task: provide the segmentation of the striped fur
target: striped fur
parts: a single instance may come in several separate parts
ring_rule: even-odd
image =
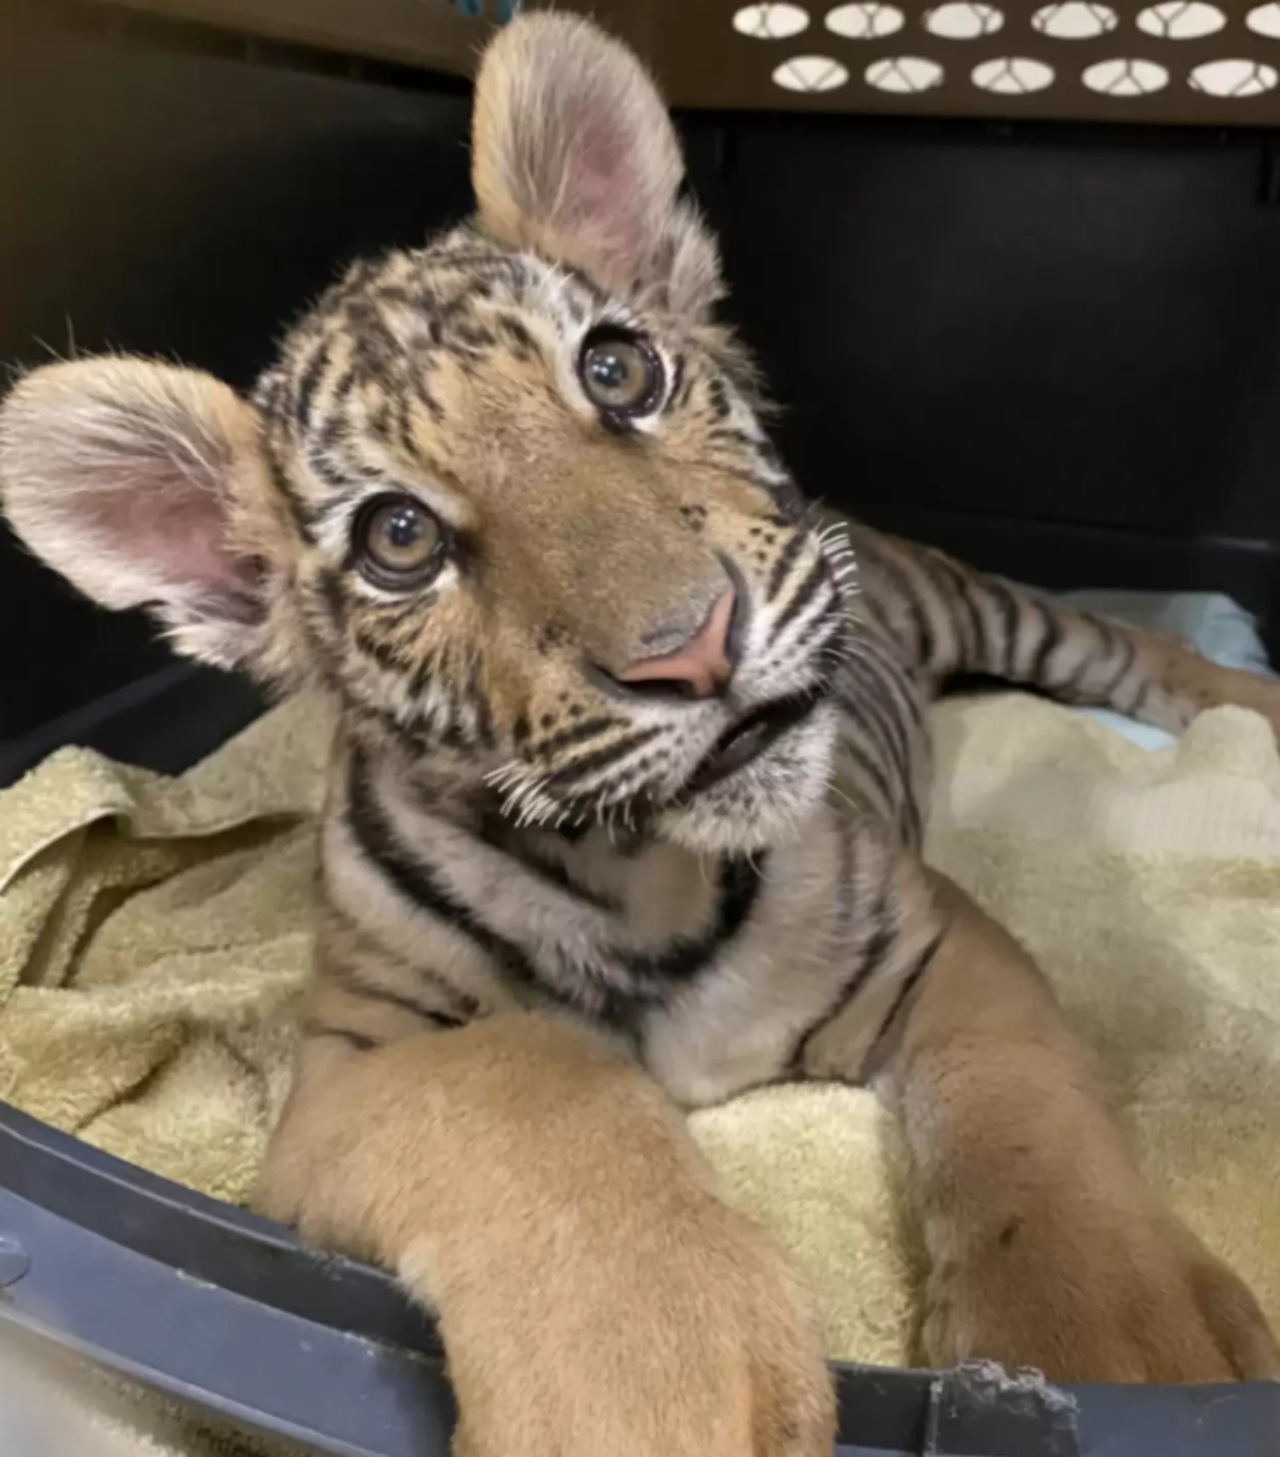
[[[994,675],[1078,702],[1104,704],[1177,729],[1207,702],[1241,701],[1276,716],[1276,689],[1265,681],[1215,667],[1173,642],[1049,604],[927,551],[852,526],[853,557],[844,558],[844,532],[827,536],[826,559],[857,567],[859,590],[846,602],[850,629],[835,647],[819,715],[828,755],[818,789],[777,838],[761,846],[744,823],[741,852],[702,853],[663,836],[662,814],[613,817],[603,808],[590,823],[526,825],[472,780],[448,807],[417,787],[413,774],[357,745],[346,751],[325,839],[326,876],[336,916],[368,938],[403,1003],[392,1013],[382,992],[363,998],[344,972],[316,986],[316,1015],[321,1023],[375,1041],[455,1012],[459,994],[473,1003],[475,1016],[509,1005],[549,1008],[593,1021],[620,1039],[687,1105],[721,1100],[747,1087],[800,1075],[859,1079],[889,1019],[922,974],[942,928],[917,862],[928,777],[925,705],[950,677]],[[747,789],[735,793],[727,808],[751,815]]]
[[[313,1117],[330,1120],[338,1149],[369,1148],[356,1108],[322,1109],[331,1088],[390,1088],[364,1068],[410,1066],[394,1049],[435,1045],[441,1066],[487,1026],[506,1030],[527,1014],[580,1028],[690,1108],[784,1079],[866,1080],[884,1071],[908,1122],[941,1028],[1023,1006],[1032,1043],[1075,1087],[1075,1067],[1031,970],[930,875],[919,858],[929,776],[926,706],[957,677],[988,676],[1179,729],[1208,704],[1241,703],[1280,723],[1276,685],[1210,664],[1178,643],[1056,606],[925,549],[818,517],[770,446],[757,379],[741,346],[709,313],[719,291],[714,246],[669,177],[674,143],[644,135],[661,111],[636,63],[579,21],[543,17],[513,25],[481,79],[475,143],[480,216],[422,248],[355,265],[289,333],[250,403],[197,373],[122,359],[52,366],[21,382],[0,413],[0,471],[9,519],[37,551],[110,606],[151,604],[183,650],[286,687],[315,681],[342,705],[322,847],[324,909],[293,1097],[274,1154],[271,1206],[315,1235],[403,1265],[399,1235],[375,1236],[372,1206],[342,1220],[306,1212],[347,1186],[319,1157]],[[726,692],[692,700],[628,687],[626,665],[685,640],[729,586],[735,591],[735,668]],[[443,546],[431,578],[395,591],[361,567],[364,509],[390,495],[432,512]],[[642,413],[624,418],[594,407],[576,367],[586,338],[605,327],[641,338],[662,379]],[[990,1109],[940,1153],[933,1131],[988,1077],[984,1063],[953,1085],[952,1050],[943,1049],[942,1099],[912,1137],[926,1195],[932,1167],[945,1206],[955,1159],[982,1157]],[[778,735],[735,772],[697,787],[726,736],[753,714],[770,716]],[[954,1276],[954,1217],[934,1219],[926,1196],[925,1219],[944,1284]],[[666,204],[654,214],[601,172],[622,158]],[[1079,1127],[1108,1150],[1112,1135],[1090,1094]],[[518,156],[542,131],[559,139],[553,154]],[[1128,1188],[1129,1166],[1117,1157],[1105,1186]],[[526,91],[555,116],[520,113]],[[405,1122],[406,1148],[434,1115]],[[986,963],[1014,978],[994,994]],[[984,1349],[982,1332],[945,1349]],[[981,949],[956,969],[958,944]]]

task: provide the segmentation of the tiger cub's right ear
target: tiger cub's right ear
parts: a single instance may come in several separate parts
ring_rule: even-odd
[[[511,249],[531,249],[556,262],[582,270],[600,286],[623,297],[646,299],[685,317],[705,318],[722,293],[717,246],[694,209],[678,199],[685,168],[677,136],[658,90],[635,54],[584,17],[541,9],[520,16],[498,32],[486,50],[476,79],[472,169],[481,222],[490,236]]]
[[[247,659],[263,615],[260,562],[255,554],[253,514],[265,505],[270,489],[257,411],[227,386],[202,372],[134,359],[113,357],[49,365],[22,379],[0,407],[0,505],[17,534],[31,549],[90,597],[111,608],[150,607],[182,653],[219,666],[235,667]]]

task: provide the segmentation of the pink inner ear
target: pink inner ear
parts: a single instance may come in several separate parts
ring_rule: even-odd
[[[623,135],[598,126],[594,133],[584,131],[575,141],[570,154],[570,171],[566,190],[574,217],[566,231],[589,228],[594,240],[627,275],[634,274],[646,251],[649,231],[640,210],[646,197],[631,148]]]
[[[252,578],[252,563],[235,556],[227,547],[225,504],[218,491],[188,476],[168,460],[141,460],[119,465],[108,481],[99,477],[93,490],[80,493],[77,504],[82,524],[110,551],[172,588],[241,590]]]

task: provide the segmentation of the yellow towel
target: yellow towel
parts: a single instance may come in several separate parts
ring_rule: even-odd
[[[1230,708],[1203,715],[1175,747],[1149,753],[1077,713],[1028,697],[1006,694],[941,704],[933,713],[939,771],[927,853],[1028,943],[1052,977],[1075,1023],[1102,1051],[1150,1172],[1187,1220],[1251,1282],[1275,1323],[1280,1317],[1280,761],[1263,720]],[[306,971],[314,880],[314,831],[331,719],[314,701],[281,706],[191,773],[174,781],[115,765],[83,750],[65,750],[0,798],[0,1097],[117,1154],[218,1197],[244,1199],[285,1089],[290,1028]],[[825,1301],[832,1355],[899,1365],[909,1357],[920,1264],[901,1196],[904,1162],[892,1122],[869,1095],[845,1088],[763,1091],[692,1119],[732,1198],[775,1229]]]

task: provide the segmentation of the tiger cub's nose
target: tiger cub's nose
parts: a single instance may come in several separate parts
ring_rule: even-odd
[[[615,676],[623,684],[670,690],[688,696],[704,698],[723,691],[731,680],[737,657],[736,645],[730,640],[737,594],[730,587],[716,601],[699,627],[680,647],[670,652],[636,661]]]

